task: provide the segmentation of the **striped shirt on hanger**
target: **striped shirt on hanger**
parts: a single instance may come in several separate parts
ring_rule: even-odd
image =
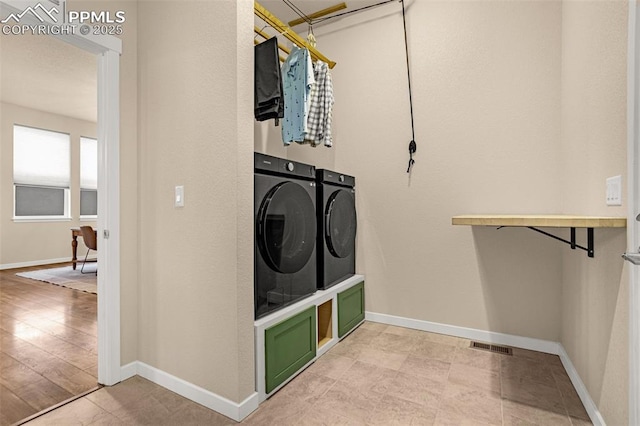
[[[323,144],[328,147],[332,146],[331,126],[332,120],[332,109],[334,102],[334,96],[331,76],[328,64],[321,61],[317,61],[314,68],[314,72],[315,84],[311,87],[309,113],[307,120],[307,131],[304,143],[310,143],[313,147]]]

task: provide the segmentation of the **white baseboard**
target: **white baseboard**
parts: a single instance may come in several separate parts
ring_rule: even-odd
[[[0,264],[0,270],[12,269],[19,268],[27,267],[44,265],[60,263],[69,262],[71,257],[66,257],[64,258],[51,259],[45,260],[41,260],[22,262],[7,264]]]
[[[560,343],[551,341],[469,328],[450,325],[371,312],[365,312],[365,320],[375,322],[436,333],[449,335],[484,342],[504,345],[558,355],[592,422],[596,426],[602,426],[606,424],[602,416],[581,379],[564,348]]]
[[[552,354],[559,355],[559,343],[546,340],[525,337],[507,334],[450,325],[389,315],[370,312],[365,312],[365,319],[369,321],[393,325],[425,331],[453,336],[490,343],[510,346]]]
[[[123,366],[121,366],[121,371],[120,380],[123,381],[128,379],[138,374],[138,369],[137,365],[138,363],[139,362],[135,361]]]
[[[594,426],[605,426],[606,424],[594,401],[592,399],[589,393],[576,370],[563,346],[559,343],[559,356],[565,369],[589,416]]]
[[[236,421],[241,421],[256,409],[258,408],[258,393],[254,392],[241,403],[236,403],[223,397],[149,365],[140,361],[136,361],[121,367],[121,376],[122,380],[138,375],[199,404],[218,412]]]
[[[7,264],[0,264],[0,270],[4,270],[11,269],[28,267],[45,265],[61,263],[67,263],[71,261],[70,257],[66,257],[62,258],[50,259],[45,260],[41,260],[22,262]],[[97,260],[97,256],[93,255],[88,257],[89,260]],[[82,262],[79,258],[78,264],[82,264]]]

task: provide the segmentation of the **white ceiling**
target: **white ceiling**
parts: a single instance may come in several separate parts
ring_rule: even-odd
[[[95,122],[97,122],[97,60],[95,56],[52,37],[21,35],[0,35],[0,101],[39,110]]]

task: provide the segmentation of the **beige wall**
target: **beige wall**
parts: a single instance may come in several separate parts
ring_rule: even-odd
[[[254,391],[253,329],[253,307],[252,130],[252,1],[198,1],[138,2],[139,192],[140,196],[139,233],[140,255],[138,360],[239,403]],[[185,185],[185,207],[176,209],[173,204],[175,185]]]
[[[411,137],[402,23],[399,5],[394,3],[344,21],[327,30],[316,30],[321,50],[338,63],[333,72],[336,101],[334,112],[335,148],[293,146],[284,150],[279,134],[267,124],[256,125],[256,150],[304,161],[356,175],[358,219],[357,270],[367,276],[367,311],[556,341],[560,339],[561,260],[559,244],[525,229],[451,227],[451,216],[470,213],[559,213],[559,182],[561,5],[557,2],[437,2],[409,1],[408,23],[413,75],[413,95],[418,149],[412,174],[407,175],[408,143]]]
[[[568,213],[615,216],[626,216],[626,204],[619,207],[607,207],[605,201],[606,177],[622,175],[626,187],[626,80],[627,42],[627,1],[564,1],[563,6],[562,127],[562,157],[563,161],[562,194],[563,211]],[[563,259],[562,328],[561,341],[591,396],[598,406],[607,424],[620,425],[628,423],[628,273],[620,256],[626,250],[626,232],[622,230],[597,230],[595,234],[595,260],[564,251]]]
[[[2,153],[0,157],[0,174],[2,174],[0,192],[2,200],[0,212],[0,265],[8,265],[57,259],[71,259],[71,239],[70,228],[87,224],[96,227],[95,221],[80,221],[80,206],[79,202],[80,188],[80,136],[96,137],[96,124],[86,121],[21,107],[3,102],[0,106],[0,149]],[[13,124],[17,124],[71,134],[71,185],[70,189],[71,221],[49,222],[13,222]],[[84,256],[86,248],[79,237],[78,254]]]

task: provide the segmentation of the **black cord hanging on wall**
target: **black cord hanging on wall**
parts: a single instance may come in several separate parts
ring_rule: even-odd
[[[414,120],[412,98],[410,67],[408,46],[406,21],[405,12],[405,7],[404,0],[401,0],[402,8],[402,12],[404,33],[405,49],[407,68],[408,87],[410,108],[412,137],[408,147],[409,151],[409,160],[408,164],[407,173],[410,173],[411,169],[415,162],[413,155],[417,149],[417,145],[415,141],[415,133]]]
[[[415,132],[412,95],[410,68],[406,21],[404,0],[385,0],[378,3],[322,18],[316,19],[311,19],[305,15],[289,0],[283,0],[283,2],[293,9],[301,17],[310,25],[322,22],[362,11],[368,9],[374,8],[391,2],[400,1],[402,8],[402,12],[406,60],[410,110],[411,120],[412,139],[409,144],[409,161],[407,171],[409,174],[412,166],[416,163],[412,156],[417,150],[417,145],[415,139]]]

